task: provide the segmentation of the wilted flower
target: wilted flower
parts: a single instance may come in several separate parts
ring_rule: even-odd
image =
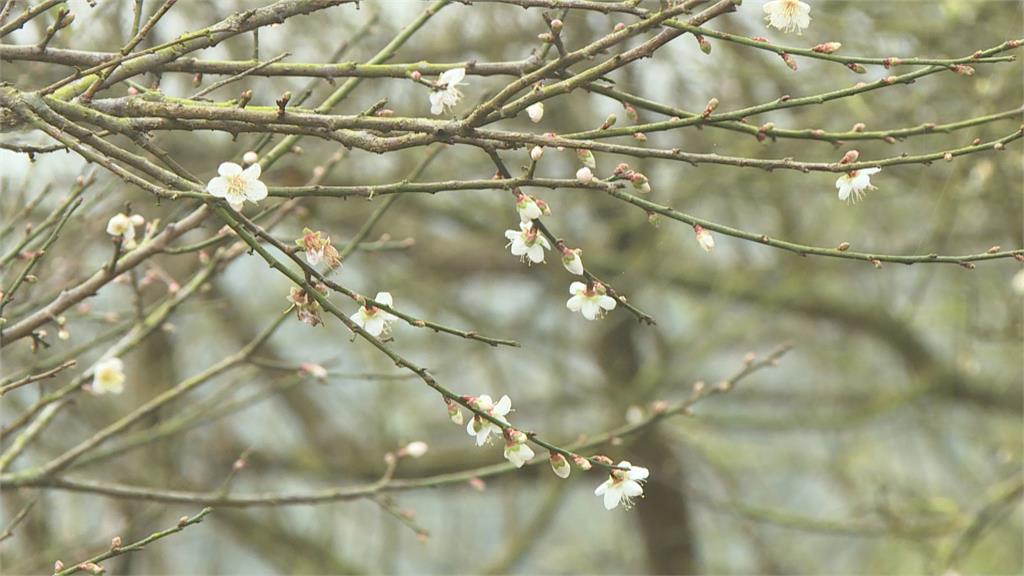
[[[478,410],[488,414],[499,421],[509,425],[506,416],[511,410],[511,400],[506,394],[495,404],[489,395],[482,395],[472,400],[474,407]],[[474,416],[467,425],[467,433],[476,438],[476,445],[481,446],[487,442],[491,433],[502,434],[502,428],[478,415]]]
[[[206,189],[212,196],[224,198],[234,210],[241,211],[245,201],[256,203],[268,196],[268,189],[259,179],[261,172],[260,164],[255,163],[244,169],[236,163],[226,162],[219,165],[218,172],[219,176],[210,180]]]
[[[103,359],[96,363],[93,369],[93,380],[91,385],[91,389],[94,394],[119,394],[123,392],[125,379],[123,368],[123,362],[118,358],[112,357]]]
[[[379,337],[389,331],[390,325],[397,317],[369,303],[365,303],[350,319],[371,335],[375,337]],[[389,307],[393,306],[393,300],[391,294],[387,292],[378,292],[373,300]]]
[[[581,282],[572,282],[568,290],[573,295],[566,303],[568,309],[575,312],[581,312],[586,319],[593,320],[601,318],[609,311],[615,308],[617,303],[614,299],[606,295],[606,288],[601,284],[596,282],[591,285]]]
[[[312,266],[317,266],[321,261],[325,261],[329,269],[337,268],[341,263],[339,254],[337,250],[331,243],[330,237],[319,231],[313,231],[308,228],[303,228],[303,236],[295,241],[296,245],[303,248],[307,262]]]
[[[632,506],[632,498],[643,495],[643,488],[641,482],[647,479],[650,472],[645,468],[631,465],[628,461],[622,461],[617,464],[617,469],[612,470],[609,479],[597,487],[594,495],[603,496],[604,507],[608,510],[615,509],[621,502],[627,510]]]
[[[429,98],[431,105],[431,114],[439,115],[453,108],[458,104],[462,97],[462,92],[456,87],[465,84],[461,81],[465,78],[466,71],[463,67],[444,71],[436,84],[435,90],[430,93]]]
[[[857,170],[853,170],[844,174],[837,179],[836,184],[839,199],[853,203],[859,200],[863,197],[865,191],[877,189],[870,182],[870,176],[879,172],[881,168],[875,167]]]
[[[504,235],[510,242],[505,246],[510,248],[512,254],[520,257],[521,262],[538,263],[544,262],[545,258],[544,250],[550,250],[550,245],[548,241],[531,222],[520,222],[520,231],[507,230]]]
[[[319,302],[315,299],[310,297],[306,290],[296,286],[291,287],[288,299],[295,307],[298,320],[311,326],[316,326],[322,323],[320,316],[320,307]]]
[[[769,26],[787,33],[795,31],[800,33],[810,25],[810,7],[807,3],[797,0],[772,0],[764,4],[763,9]]]

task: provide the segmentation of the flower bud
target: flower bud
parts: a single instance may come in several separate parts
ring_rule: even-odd
[[[543,119],[544,113],[544,106],[543,102],[537,102],[527,107],[527,113],[530,119],[534,123],[539,123]]]
[[[693,226],[696,237],[698,243],[702,249],[709,253],[713,250],[715,243],[714,239],[710,231],[698,224]]]
[[[614,114],[609,114],[606,118],[601,127],[602,131],[603,130],[607,129],[614,125],[617,121],[617,116]]]
[[[585,184],[592,182],[594,180],[594,176],[590,168],[585,166],[576,171],[576,178],[581,182]]]
[[[530,156],[532,160],[536,162],[540,160],[544,152],[543,147],[539,146],[534,146],[530,152]]]
[[[862,132],[866,129],[866,125],[863,123],[855,123],[852,128],[851,131],[858,133]]]
[[[588,149],[576,149],[577,157],[581,164],[582,164],[586,167],[592,169],[590,170],[596,169],[596,161],[594,156],[592,152]]]
[[[708,102],[703,113],[703,117],[705,118],[709,117],[718,106],[719,104],[719,99],[712,97]]]
[[[587,471],[591,469],[592,465],[589,460],[578,455],[573,455],[573,463],[582,470]]]
[[[112,538],[111,543],[111,550],[115,550],[121,548],[123,542],[121,537],[120,536],[116,536]]]
[[[827,42],[825,43],[819,44],[813,47],[812,50],[819,53],[829,54],[833,53],[837,51],[841,48],[842,44],[838,42]]]
[[[552,19],[550,23],[550,27],[553,32],[557,35],[563,28],[564,24],[561,19]]]
[[[410,75],[410,76],[413,81],[418,81],[422,79],[422,74],[419,70],[414,70]]]
[[[621,22],[618,23],[617,22],[613,28],[614,33],[615,32],[619,32],[625,29],[625,24]]]
[[[399,457],[408,456],[414,458],[418,458],[427,453],[429,447],[427,443],[420,441],[414,441],[399,450]]]
[[[847,68],[854,72],[858,74],[865,74],[867,71],[865,67],[858,63],[846,63]]]
[[[838,245],[837,250],[843,252],[847,251],[850,247],[850,243],[846,241],[842,242]]]
[[[700,50],[705,54],[710,54],[712,50],[712,47],[710,43],[703,35],[697,34],[695,37],[698,43]]]
[[[629,121],[636,123],[639,120],[638,113],[635,107],[628,103],[625,103],[624,106],[625,113]]]
[[[790,54],[786,53],[779,54],[784,62],[791,70],[796,71],[798,70],[798,66],[796,60]]]
[[[258,162],[259,158],[258,154],[254,151],[247,151],[243,156],[243,163],[249,165],[254,164]]]
[[[446,399],[447,409],[450,420],[454,423],[461,426],[464,422],[463,416],[459,407],[456,403],[449,399]]]
[[[552,469],[556,476],[564,479],[568,478],[571,473],[571,467],[566,459],[562,454],[555,452],[551,452],[549,458]]]
[[[851,163],[856,162],[859,157],[859,151],[855,150],[848,150],[840,160],[839,164],[847,164]]]
[[[965,76],[973,76],[975,73],[975,69],[971,66],[959,64],[954,64],[949,66],[950,70],[958,74]]]
[[[648,193],[651,191],[651,187],[649,183],[649,179],[644,175],[638,172],[634,172],[629,178],[636,190],[642,193]]]

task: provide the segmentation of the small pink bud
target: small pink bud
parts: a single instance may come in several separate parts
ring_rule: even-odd
[[[410,75],[411,79],[415,81],[418,81],[422,79],[422,74],[419,70],[414,70]]]
[[[789,53],[783,53],[780,55],[784,62],[791,70],[796,71],[798,70],[798,65],[796,60]]]
[[[469,485],[474,489],[478,491],[483,492],[486,488],[486,483],[481,478],[477,477],[473,477],[468,480]]]
[[[625,27],[626,27],[624,23],[618,22],[620,23],[616,23],[613,29],[614,32],[619,32],[625,29]]]
[[[592,464],[589,460],[578,455],[573,455],[573,463],[582,470],[587,471],[592,468]]]
[[[848,150],[841,159],[839,164],[847,164],[851,163],[856,162],[859,157],[859,151],[855,150]]]

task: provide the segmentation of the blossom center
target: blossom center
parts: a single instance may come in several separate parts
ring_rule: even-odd
[[[230,175],[225,177],[227,188],[227,194],[231,196],[244,196],[244,192],[246,188],[246,179],[240,175]]]

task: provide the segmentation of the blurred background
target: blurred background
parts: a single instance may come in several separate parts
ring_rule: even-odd
[[[411,523],[430,533],[426,541],[376,502],[366,500],[307,506],[216,510],[200,525],[104,564],[111,574],[399,573],[1018,573],[1022,570],[1022,296],[1011,287],[1019,262],[981,262],[973,271],[954,265],[886,265],[799,256],[720,235],[714,252],[704,253],[683,223],[657,218],[608,196],[577,190],[531,190],[553,207],[544,223],[583,254],[589,267],[658,321],[649,328],[621,309],[594,323],[564,309],[570,277],[551,254],[547,264],[526,268],[504,248],[503,232],[519,222],[507,192],[471,191],[400,197],[373,228],[369,240],[411,241],[394,249],[355,251],[333,279],[363,294],[390,291],[399,310],[442,323],[522,342],[522,348],[497,348],[396,323],[394,347],[458,393],[512,397],[515,423],[563,444],[619,426],[660,400],[681,400],[698,380],[713,384],[735,372],[748,352],[765,355],[785,342],[795,346],[776,366],[670,420],[600,451],[651,469],[645,497],[632,511],[605,511],[592,491],[605,477],[596,471],[559,480],[543,465],[468,483],[392,494],[385,506],[416,512]],[[415,478],[503,462],[500,446],[480,448],[448,419],[440,398],[334,320],[314,329],[290,318],[249,364],[218,377],[132,430],[149,430],[176,416],[207,408],[187,429],[111,458],[83,459],[69,476],[180,490],[217,490],[241,453],[250,451],[232,493],[299,491],[374,481],[384,471],[383,454],[413,440],[429,442],[428,455],[400,463],[396,477]],[[897,254],[960,254],[1023,246],[1024,165],[1018,141],[1001,154],[983,153],[936,164],[888,167],[872,179],[878,189],[853,206],[836,200],[834,176],[597,156],[600,175],[623,160],[650,177],[653,201],[736,228],[810,245]],[[168,324],[125,358],[128,383],[122,396],[80,396],[15,468],[43,463],[152,397],[235,351],[286,309],[289,283],[256,256],[241,255],[171,317]],[[765,29],[759,1],[748,0],[737,13],[715,19],[707,27],[802,47],[839,40],[843,55],[959,57],[1023,36],[1024,4],[1000,1],[812,2],[812,25],[799,37]],[[711,39],[710,56],[684,35],[650,58],[610,75],[623,90],[698,113],[715,96],[723,112],[776,99],[829,91],[893,74],[877,65],[860,77],[838,64],[801,58],[794,73],[774,54]],[[114,534],[131,543],[201,509],[47,490],[3,491],[3,525],[32,497],[39,502],[0,552],[5,574],[49,572],[54,560],[79,561],[105,549]],[[1024,66],[1015,62],[980,66],[972,78],[946,72],[853,98],[758,116],[751,123],[842,131],[861,121],[871,130],[947,123],[1014,109],[1024,103]],[[519,61],[540,47],[536,35],[546,30],[540,10],[483,3],[447,6],[401,49],[392,62]],[[343,60],[367,60],[426,5],[398,0],[335,8],[260,31],[261,58],[290,52],[289,62],[325,62],[348,40]],[[148,219],[181,215],[181,203],[162,203],[99,170],[83,207],[52,249],[28,295],[41,297],[91,273],[110,258],[105,222],[127,202]],[[66,315],[71,338],[33,355],[23,343],[3,349],[3,374],[16,374],[117,332],[134,312],[130,287],[114,284]],[[47,186],[57,190],[29,219],[39,221],[90,167],[72,153],[27,156],[2,150],[3,214],[7,219]],[[806,140],[758,141],[727,130],[685,128],[650,135],[648,146],[751,157],[833,162],[848,148]],[[345,245],[383,201],[308,199],[273,232],[290,243],[306,225]],[[164,132],[155,141],[203,180],[260,143],[260,135]],[[116,52],[128,38],[131,2],[70,2],[79,19],[50,46]],[[626,121],[619,102],[579,91],[547,102],[543,124],[532,126],[524,116],[500,124],[513,129],[564,133],[597,128],[610,112]],[[858,141],[862,160],[931,152],[1005,136],[1021,124],[1020,114],[999,122],[896,142]],[[425,157],[423,148],[382,155],[344,151],[323,182],[368,185],[402,180]],[[428,90],[405,79],[365,81],[335,112],[357,114],[385,96],[398,116],[428,116]],[[264,2],[181,1],[148,37],[151,46]],[[300,148],[263,174],[269,185],[299,185],[338,151],[337,145],[304,137]],[[489,178],[495,167],[479,149],[451,146],[438,154],[419,180]],[[153,303],[166,295],[168,278],[184,284],[199,267],[198,255],[159,256],[144,270],[160,277],[142,292]],[[307,78],[246,78],[209,95],[226,100],[251,87],[254,104],[269,105],[287,89],[299,94]],[[594,41],[627,16],[571,13],[562,34],[569,49]],[[3,62],[2,79],[28,91],[65,77],[65,66]],[[73,373],[4,396],[0,412],[5,424]],[[578,167],[572,151],[547,150],[537,175],[568,179]],[[509,78],[469,76],[460,113],[502,87]],[[197,54],[201,59],[251,58],[251,34]],[[139,78],[176,97],[194,93],[191,74]],[[321,362],[331,373],[324,383],[294,375],[300,362]],[[35,44],[45,19],[8,37],[11,44]],[[501,154],[514,173],[529,160],[521,149]],[[5,135],[9,142],[50,144],[42,134]],[[212,221],[184,239],[197,242],[217,231]],[[334,87],[321,79],[309,103],[319,103]],[[77,356],[84,368],[100,353],[94,349]],[[334,302],[354,313],[357,305],[335,295]],[[660,118],[640,110],[640,122]]]

